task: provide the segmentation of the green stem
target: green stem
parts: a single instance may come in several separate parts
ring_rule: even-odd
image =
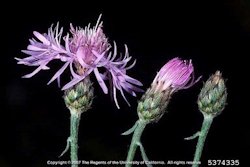
[[[141,120],[139,121],[138,122],[134,132],[130,146],[127,157],[126,161],[127,163],[126,162],[126,167],[131,167],[132,165],[131,161],[132,162],[133,161],[136,151],[137,147],[140,146],[140,147],[142,146],[140,141],[142,133],[143,133],[143,131],[147,124],[147,122]],[[143,157],[146,157],[146,160],[148,160],[146,156],[145,155],[146,155],[144,150],[145,149],[141,149],[141,151],[143,150],[142,155],[144,155]]]
[[[71,165],[72,163],[71,167],[78,167],[78,138],[78,132],[80,120],[80,115],[72,114],[71,113],[70,128],[70,145],[71,153],[70,151],[71,156],[70,154],[71,160]]]
[[[204,115],[204,118],[200,133],[199,132],[199,137],[198,142],[196,146],[196,149],[194,157],[194,165],[193,163],[192,167],[198,167],[199,165],[198,161],[199,163],[202,153],[202,152],[206,138],[206,137],[208,133],[214,117],[209,115]]]
[[[147,161],[148,162],[149,160],[145,152],[145,150],[142,144],[140,143],[138,143],[139,148],[140,146],[141,155],[145,163]],[[148,167],[152,167],[152,164],[148,163],[146,164],[147,166]]]

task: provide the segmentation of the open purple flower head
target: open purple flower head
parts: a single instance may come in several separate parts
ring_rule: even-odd
[[[115,102],[118,108],[119,108],[116,95],[116,91],[119,90],[125,101],[129,104],[124,94],[124,90],[135,97],[137,92],[143,91],[137,86],[142,86],[141,82],[127,75],[125,72],[135,66],[136,60],[130,65],[127,63],[133,58],[129,56],[127,47],[125,44],[125,55],[117,58],[117,49],[115,41],[112,47],[102,30],[102,22],[100,22],[101,14],[94,28],[90,28],[90,24],[84,28],[70,26],[70,33],[63,37],[63,28],[59,29],[58,23],[53,29],[53,25],[48,29],[48,33],[42,34],[36,31],[32,32],[37,39],[32,38],[26,50],[21,51],[30,56],[23,58],[15,58],[18,60],[18,64],[23,64],[29,66],[38,66],[32,73],[22,76],[25,78],[30,78],[42,70],[49,70],[48,63],[54,60],[58,60],[64,63],[64,64],[54,75],[48,83],[49,84],[57,79],[59,86],[60,84],[60,75],[69,67],[72,76],[72,80],[62,87],[62,91],[70,88],[81,81],[93,72],[100,86],[105,94],[109,93],[106,85],[105,80],[109,80],[112,87],[111,91]],[[98,71],[101,67],[103,72]]]
[[[180,58],[173,58],[173,59],[166,63],[160,70],[157,74],[152,84],[153,85],[157,88],[155,89],[158,90],[163,91],[169,88],[171,88],[171,92],[175,92],[182,89],[186,89],[194,85],[200,78],[199,76],[199,78],[195,80],[194,75],[194,68],[190,59],[189,61],[178,59]]]

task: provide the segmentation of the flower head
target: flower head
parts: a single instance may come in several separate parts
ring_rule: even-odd
[[[214,115],[216,116],[217,115],[221,113],[224,108],[226,104],[227,96],[227,90],[225,84],[225,82],[220,71],[216,71],[216,73],[211,76],[206,82],[203,87],[198,97],[198,105],[199,109],[203,114]]]
[[[146,120],[150,122],[158,121],[164,113],[169,103],[171,97],[173,93],[179,90],[188,88],[195,84],[200,78],[194,80],[194,69],[191,61],[184,61],[178,58],[174,58],[165,64],[158,73],[152,83],[151,86],[142,97],[138,104],[138,109],[137,107],[138,114],[140,119]]]
[[[70,35],[62,36],[63,31],[62,27],[60,30],[58,23],[54,29],[53,25],[49,28],[48,33],[42,34],[38,32],[34,31],[34,36],[38,39],[30,38],[30,45],[28,45],[27,50],[23,50],[23,52],[31,56],[21,59],[17,58],[19,64],[23,64],[29,66],[37,66],[37,69],[31,73],[24,76],[24,78],[29,78],[35,75],[41,70],[49,70],[48,63],[55,59],[65,63],[55,74],[48,83],[49,84],[57,79],[59,86],[60,84],[60,77],[67,67],[69,67],[72,75],[72,80],[62,87],[62,91],[70,88],[81,81],[92,73],[94,73],[97,80],[104,93],[108,94],[108,89],[104,80],[109,80],[112,87],[111,91],[118,109],[119,107],[116,96],[116,91],[119,90],[124,99],[128,103],[124,94],[124,90],[134,96],[136,96],[136,92],[143,91],[137,86],[142,86],[141,82],[127,75],[126,72],[135,65],[135,60],[131,65],[127,66],[132,57],[129,56],[127,47],[125,44],[125,56],[117,58],[117,49],[115,41],[113,47],[113,53],[111,50],[112,47],[102,30],[102,22],[100,22],[101,14],[94,28],[90,28],[90,24],[84,28],[78,27],[74,28],[71,23]],[[101,67],[103,72],[98,71]]]

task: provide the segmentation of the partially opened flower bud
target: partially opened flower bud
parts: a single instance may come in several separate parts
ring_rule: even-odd
[[[226,104],[227,96],[227,91],[224,80],[220,71],[216,71],[216,73],[209,78],[204,85],[198,97],[198,106],[200,111],[204,114],[217,115],[221,113],[221,112],[224,108]]]
[[[191,61],[184,61],[178,58],[174,58],[164,65],[158,73],[155,78],[151,86],[142,97],[138,104],[137,112],[140,119],[151,122],[158,121],[164,113],[166,109],[171,97],[173,93],[179,90],[189,88],[200,79],[198,79],[195,82],[193,72],[194,69]]]
[[[86,77],[85,79],[77,84],[71,88],[65,91],[64,100],[66,105],[69,109],[71,113],[79,116],[81,113],[87,111],[91,106],[94,96],[94,89],[90,80],[89,77]]]

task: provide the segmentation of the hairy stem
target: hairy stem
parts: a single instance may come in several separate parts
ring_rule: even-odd
[[[70,150],[71,164],[72,164],[71,167],[78,167],[78,138],[78,132],[80,120],[80,116],[81,115],[71,114],[70,127],[70,146],[71,152]]]

